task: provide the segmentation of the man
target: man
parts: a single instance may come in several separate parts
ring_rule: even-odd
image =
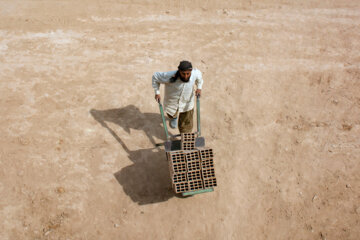
[[[200,97],[203,83],[202,75],[199,69],[193,69],[190,61],[181,61],[177,71],[163,72],[156,72],[152,77],[152,85],[155,91],[155,100],[159,102],[161,101],[160,92],[160,84],[165,84],[165,92],[164,105],[165,111],[170,119],[170,128],[176,128],[177,124],[180,132],[181,133],[191,133],[193,128],[194,96],[194,85],[196,84],[196,88],[195,95]]]

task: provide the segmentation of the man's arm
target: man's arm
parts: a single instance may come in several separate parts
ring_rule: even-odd
[[[172,71],[168,72],[155,72],[152,77],[152,85],[154,89],[155,93],[155,98],[157,102],[160,102],[160,84],[163,83],[168,83],[170,82],[170,78],[177,72],[175,71]]]
[[[160,74],[161,73],[157,72],[153,74],[152,79],[152,87],[154,88],[155,94],[160,94],[160,86],[161,80],[160,76],[159,78]]]

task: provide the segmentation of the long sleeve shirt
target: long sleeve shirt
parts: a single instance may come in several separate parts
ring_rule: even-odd
[[[194,96],[195,98],[194,90],[194,86],[196,83],[197,89],[202,89],[203,82],[202,75],[201,71],[194,68],[191,73],[190,78],[188,82],[184,82],[178,79],[174,82],[170,82],[171,77],[175,75],[177,71],[163,72],[156,72],[152,77],[152,85],[155,91],[155,94],[160,94],[160,84],[165,84],[165,89],[164,106],[165,110],[169,115],[173,116],[177,113],[186,112],[192,110],[194,107]]]

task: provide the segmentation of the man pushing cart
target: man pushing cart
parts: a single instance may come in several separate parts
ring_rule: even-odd
[[[201,137],[200,118],[200,98],[203,81],[201,71],[192,67],[192,64],[188,61],[181,61],[176,71],[164,72],[155,72],[152,78],[152,85],[155,91],[155,99],[159,104],[167,140],[164,145],[169,164],[169,168],[174,190],[176,193],[180,193],[184,196],[213,191],[213,187],[217,186],[215,174],[213,158],[214,158],[213,150],[209,148],[205,148],[205,139]],[[165,111],[169,119],[169,124],[172,129],[178,126],[180,134],[176,135],[170,137],[168,132],[164,114],[164,110],[161,103],[160,90],[160,84],[165,84],[165,92],[164,105]],[[197,132],[192,133],[195,96],[197,101]],[[181,136],[180,141],[174,138]],[[194,88],[196,84],[196,89],[194,95]]]

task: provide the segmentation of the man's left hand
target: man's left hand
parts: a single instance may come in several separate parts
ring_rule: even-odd
[[[201,89],[197,89],[195,93],[196,95],[196,96],[200,97],[201,95]]]

